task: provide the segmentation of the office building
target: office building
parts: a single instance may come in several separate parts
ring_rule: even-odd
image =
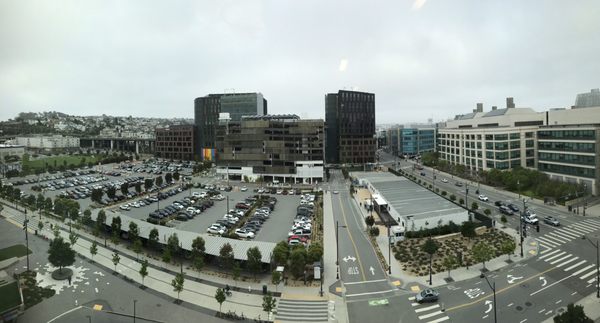
[[[20,137],[16,137],[14,141],[18,145],[25,146],[26,148],[33,149],[45,150],[77,148],[77,150],[80,146],[80,139],[75,137],[56,135],[51,136],[42,136]]]
[[[426,128],[405,128],[402,126],[396,126],[387,130],[388,145],[388,149],[394,156],[415,156],[420,155],[425,152],[433,152],[436,148],[436,129],[428,127]]]
[[[375,95],[371,93],[341,90],[336,93],[330,93],[325,96],[326,134],[326,162],[332,164],[362,164],[375,162],[377,140],[375,135],[376,131],[375,126]]]
[[[193,125],[172,125],[167,127],[155,129],[155,155],[160,158],[179,160],[194,160],[194,144],[196,132],[196,127]]]
[[[297,115],[278,115],[244,116],[241,121],[234,121],[222,115],[221,122],[217,130],[217,173],[224,177],[236,180],[260,181],[278,183],[299,183],[310,184],[323,181],[323,172],[324,148],[323,144],[324,132],[324,123],[322,119],[314,120],[301,120]]]
[[[219,113],[229,113],[232,121],[241,121],[242,116],[263,115],[267,115],[267,101],[261,93],[228,93],[224,94],[212,94],[202,97],[196,98],[194,102],[195,123],[196,127],[195,154],[199,156],[203,156],[206,149],[210,150],[215,148],[216,127],[218,126]]]
[[[596,88],[597,89],[593,89],[588,93],[582,93],[577,95],[576,98],[575,104],[572,108],[581,108],[596,107],[600,106],[600,89]]]

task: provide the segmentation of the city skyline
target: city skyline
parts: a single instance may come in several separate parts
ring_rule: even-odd
[[[236,92],[259,92],[269,99],[269,114],[295,113],[304,118],[324,118],[325,94],[339,90],[358,90],[377,94],[377,124],[443,121],[472,110],[478,102],[483,102],[485,112],[493,106],[504,107],[505,97],[515,97],[516,107],[530,107],[537,111],[574,105],[576,95],[598,87],[597,75],[600,65],[594,57],[600,47],[597,16],[600,8],[592,1],[584,1],[575,6],[565,3],[540,4],[515,2],[485,3],[425,1],[377,2],[366,9],[357,2],[309,3],[186,3],[168,4],[86,2],[74,4],[66,2],[7,1],[0,4],[0,20],[5,28],[0,34],[5,49],[0,56],[0,67],[3,71],[0,81],[0,120],[12,119],[20,112],[58,111],[73,115],[108,115],[193,118],[193,99],[211,93]]]

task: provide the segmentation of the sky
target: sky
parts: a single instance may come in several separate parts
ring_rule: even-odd
[[[494,106],[505,107],[505,97],[515,97],[516,107],[529,107],[538,111],[573,106],[576,95],[600,86],[600,1],[517,0],[487,1],[457,0],[333,1],[311,0],[238,1],[78,0],[0,0],[0,120],[12,119],[20,112],[58,111],[74,115],[101,115],[193,118],[193,99],[211,93],[238,92],[261,92],[268,101],[269,114],[295,113],[304,118],[324,118],[324,95],[343,89],[371,92],[376,94],[376,122],[381,123],[402,123],[442,121],[475,108],[477,102],[484,102],[484,112]]]

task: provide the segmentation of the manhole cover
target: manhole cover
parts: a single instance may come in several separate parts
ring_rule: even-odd
[[[518,311],[522,311],[523,309],[524,308],[520,306],[516,306],[516,310]]]
[[[529,284],[525,283],[521,284],[520,286],[524,288],[528,288],[529,286]]]
[[[528,307],[532,306],[532,303],[530,302],[525,302],[525,305]]]

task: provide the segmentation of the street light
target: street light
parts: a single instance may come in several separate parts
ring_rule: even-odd
[[[27,269],[28,273],[30,271],[29,258],[28,238],[28,223],[29,221],[27,217],[27,211],[25,208],[25,219],[23,223],[23,230],[25,231],[26,243],[26,255]]]
[[[582,237],[583,240],[587,240],[596,248],[597,254],[596,272],[597,298],[600,298],[600,242],[597,240],[595,244],[594,242],[584,235]]]
[[[520,244],[520,255],[523,259],[524,256],[523,245],[524,238],[523,237],[523,222],[522,224],[523,217],[525,214],[526,204],[526,200],[524,197],[523,202],[523,207],[522,214],[520,214],[519,219],[519,224]]]
[[[339,229],[340,227],[345,228],[347,228],[347,226],[343,225],[339,226],[339,221],[336,220],[336,262],[337,268],[336,279],[339,279],[340,275],[339,274],[340,269],[339,268]]]
[[[388,260],[389,264],[388,266],[390,275],[392,274],[391,269],[391,232],[391,225],[389,222],[387,226],[388,232]]]
[[[482,272],[480,276],[481,278],[485,278],[486,281],[488,285],[493,292],[493,300],[494,318],[494,322],[497,323],[497,319],[496,302],[496,294],[495,281],[493,281],[490,285],[490,283],[486,275]]]
[[[136,306],[137,300],[134,299],[133,302],[133,322],[135,323],[136,319]]]

